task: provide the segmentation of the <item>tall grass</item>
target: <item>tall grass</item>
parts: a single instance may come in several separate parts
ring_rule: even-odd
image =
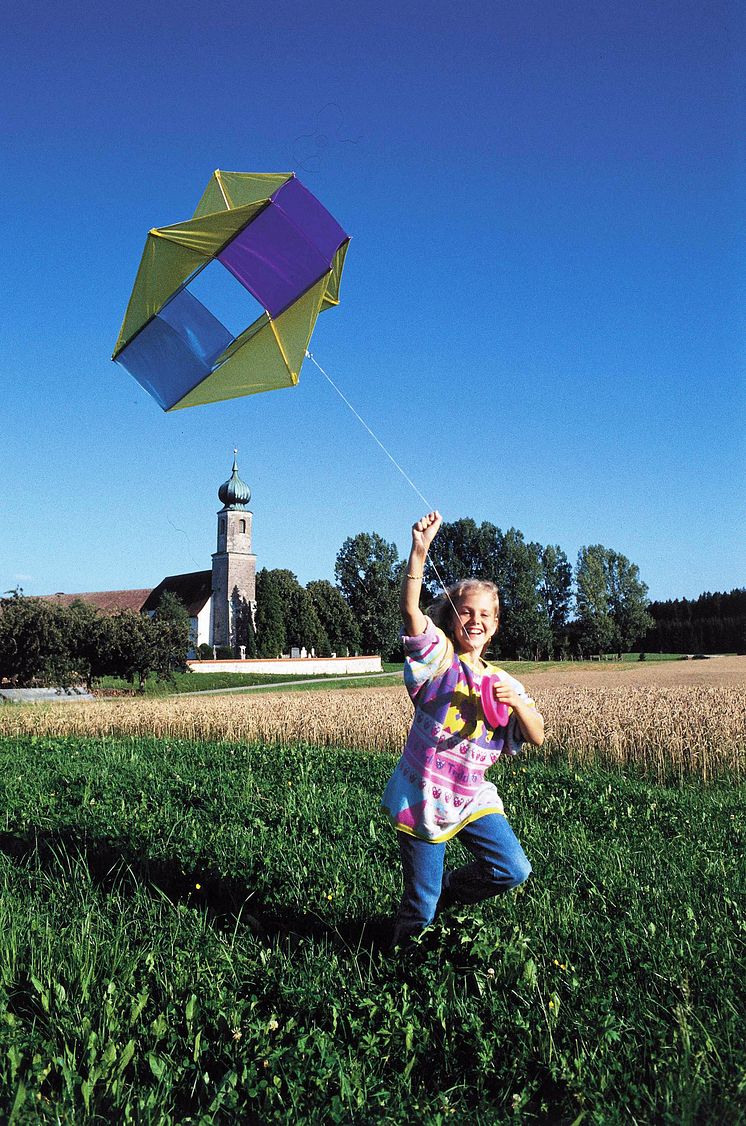
[[[411,717],[411,705],[402,687],[314,691],[312,698],[299,692],[245,697],[172,698],[164,700],[123,700],[65,705],[64,711],[54,707],[0,708],[0,735],[74,735],[84,737],[108,735],[215,741],[307,742],[319,746],[343,746],[353,749],[396,752],[402,747]],[[746,694],[741,687],[636,687],[617,685],[545,687],[538,701],[547,723],[547,742],[532,756],[577,765],[594,763],[611,768],[631,767],[659,781],[674,777],[697,777],[707,780],[726,774],[735,777],[743,776],[746,744]]]
[[[626,1124],[737,1123],[744,1094],[744,947],[743,794],[731,785],[684,783],[672,789],[590,768],[506,761],[493,772],[510,817],[534,866],[534,875],[519,893],[449,916],[406,956],[391,958],[382,948],[400,887],[395,837],[376,808],[394,757],[304,746],[25,736],[0,740],[0,783],[4,796],[0,861],[0,1116],[10,1123],[382,1123],[561,1123]]]

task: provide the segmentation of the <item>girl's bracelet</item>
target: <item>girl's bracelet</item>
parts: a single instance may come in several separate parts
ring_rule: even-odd
[[[406,578],[410,580],[420,580],[423,578],[423,574],[417,574],[407,573]]]

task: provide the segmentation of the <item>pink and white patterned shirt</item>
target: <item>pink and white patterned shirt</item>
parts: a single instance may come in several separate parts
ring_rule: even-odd
[[[509,683],[524,702],[536,708],[522,684],[499,667],[490,664],[479,672],[458,656],[447,636],[428,619],[423,635],[403,638],[406,660],[403,677],[416,711],[402,755],[386,787],[381,803],[397,830],[431,842],[447,841],[469,822],[490,813],[504,813],[503,804],[493,783],[484,779],[485,772],[502,754],[517,755],[525,739],[512,708],[506,726],[493,729],[486,722],[480,695],[483,676],[496,675]]]

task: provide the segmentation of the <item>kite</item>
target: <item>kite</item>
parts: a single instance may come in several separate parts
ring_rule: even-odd
[[[113,356],[167,412],[297,384],[316,319],[322,310],[338,304],[340,283],[349,237],[319,201],[291,174],[215,172],[191,219],[174,225],[150,230]],[[262,307],[262,314],[236,335],[187,287],[214,260],[227,270]]]

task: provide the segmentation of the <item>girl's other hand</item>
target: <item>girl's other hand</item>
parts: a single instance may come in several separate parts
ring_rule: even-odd
[[[495,700],[499,703],[504,704],[513,709],[521,706],[521,699],[512,687],[507,682],[495,680],[493,686],[493,692]]]
[[[436,510],[425,515],[412,526],[412,536],[413,546],[420,547],[426,554],[442,523],[442,518],[439,512]]]

